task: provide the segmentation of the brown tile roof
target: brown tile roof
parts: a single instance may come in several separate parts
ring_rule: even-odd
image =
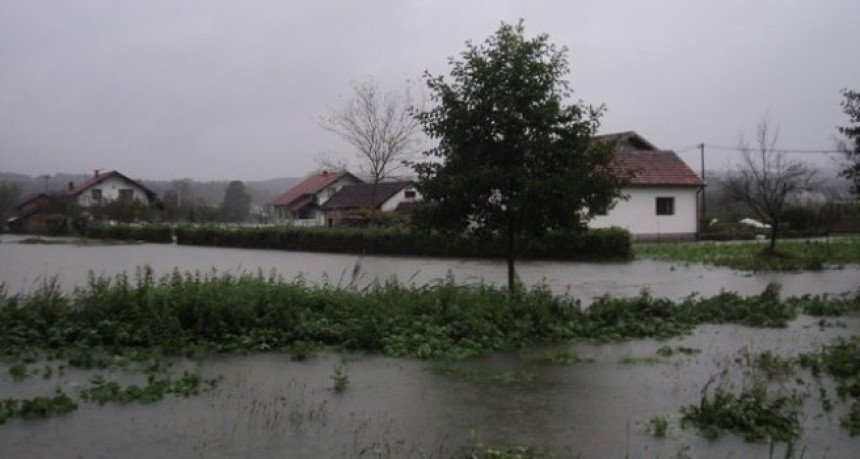
[[[324,210],[347,209],[366,207],[376,208],[382,205],[385,201],[404,188],[412,184],[410,181],[400,181],[396,182],[381,182],[376,185],[376,195],[374,200],[374,185],[365,183],[347,186],[343,188],[331,197],[322,207]]]
[[[696,187],[705,185],[700,177],[675,153],[671,151],[651,150],[640,150],[628,148],[621,148],[616,153],[614,167],[626,174],[631,174],[630,185],[637,186],[687,186]]]
[[[350,176],[360,183],[360,180],[348,172],[344,171],[336,172],[323,171],[309,176],[304,180],[284,193],[276,197],[271,203],[274,206],[286,206],[294,210],[298,210],[292,208],[299,204],[298,199],[303,198],[300,202],[306,204],[309,195],[313,195],[344,176]]]

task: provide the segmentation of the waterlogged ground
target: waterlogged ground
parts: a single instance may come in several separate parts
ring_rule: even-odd
[[[756,329],[733,326],[701,326],[692,336],[664,342],[649,340],[606,345],[576,344],[564,348],[536,349],[457,362],[431,362],[373,356],[320,353],[298,363],[285,354],[209,358],[198,363],[186,360],[175,362],[170,371],[198,370],[206,377],[223,376],[215,391],[191,398],[170,397],[152,404],[104,405],[79,401],[76,390],[86,386],[95,373],[127,381],[138,377],[123,370],[58,370],[63,361],[31,363],[27,380],[13,381],[7,365],[0,365],[1,398],[49,395],[58,387],[78,401],[78,411],[46,420],[10,420],[0,426],[0,449],[3,457],[250,457],[463,457],[464,448],[474,444],[541,446],[558,454],[600,458],[621,457],[768,457],[770,444],[748,443],[731,434],[714,441],[704,439],[694,430],[679,428],[680,406],[699,403],[702,388],[710,378],[725,388],[737,388],[749,383],[749,369],[743,365],[744,356],[769,350],[785,357],[813,351],[839,337],[857,334],[860,318],[842,318],[822,328],[816,319],[801,317],[785,329]],[[817,384],[808,373],[801,371],[778,384],[807,395],[802,423],[805,431],[795,450],[804,457],[853,458],[860,449],[860,437],[851,438],[838,424],[846,409],[829,386],[836,408],[828,413],[822,410]],[[667,438],[655,438],[646,425],[656,415],[670,419]],[[700,352],[660,357],[656,351],[661,347],[686,348]],[[337,369],[346,381],[342,393],[333,389]],[[575,356],[591,361],[573,363],[569,357],[547,361],[546,356]],[[44,366],[56,367],[45,379]]]
[[[62,244],[20,244],[21,236],[0,235],[0,281],[12,292],[29,292],[46,279],[55,277],[67,288],[86,283],[88,274],[113,276],[121,272],[134,273],[137,267],[148,264],[157,275],[169,274],[172,270],[231,273],[276,273],[288,280],[300,276],[310,283],[350,284],[354,272],[358,284],[395,279],[407,284],[423,285],[452,276],[460,283],[506,285],[507,273],[503,260],[488,260],[360,256],[352,255],[201,247],[161,244],[90,245]],[[521,261],[517,264],[518,275],[526,285],[544,284],[558,294],[568,293],[588,304],[591,299],[607,294],[622,297],[636,296],[646,287],[656,296],[678,300],[694,292],[710,297],[727,289],[745,295],[759,294],[770,282],[779,282],[785,296],[826,293],[837,294],[854,291],[860,286],[860,266],[850,265],[842,269],[817,272],[769,272],[753,273],[686,263],[674,263],[646,260],[638,260],[630,262],[592,263]]]

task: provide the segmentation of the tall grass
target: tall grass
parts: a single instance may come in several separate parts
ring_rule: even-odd
[[[526,289],[511,299],[506,291],[489,286],[459,287],[452,278],[416,289],[394,282],[374,283],[360,290],[357,286],[308,285],[301,280],[286,282],[276,276],[185,273],[175,272],[157,279],[149,268],[140,268],[134,277],[122,274],[113,278],[90,276],[88,284],[64,295],[56,282],[48,282],[30,294],[12,295],[0,290],[0,354],[14,354],[38,349],[53,350],[68,354],[78,349],[157,349],[166,353],[182,353],[202,347],[224,352],[252,352],[310,346],[376,352],[394,356],[428,358],[469,356],[493,351],[575,339],[615,340],[645,337],[669,337],[687,333],[700,323],[735,323],[752,326],[780,327],[808,308],[811,312],[836,314],[860,311],[859,298],[811,297],[780,299],[778,286],[769,287],[763,294],[746,298],[729,292],[709,298],[691,297],[677,303],[645,294],[629,299],[603,297],[585,311],[573,297],[552,295],[545,287]]]

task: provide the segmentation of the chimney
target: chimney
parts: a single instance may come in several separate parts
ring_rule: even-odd
[[[94,172],[94,177],[98,177],[99,175],[99,169],[95,169]]]
[[[69,181],[68,184],[68,191],[72,191],[74,188],[74,183],[73,181]]]

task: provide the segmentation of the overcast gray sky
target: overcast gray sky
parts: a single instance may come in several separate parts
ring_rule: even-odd
[[[117,169],[135,178],[256,179],[303,175],[314,169],[317,153],[327,151],[354,157],[348,146],[318,125],[318,118],[349,94],[352,79],[371,75],[390,88],[408,79],[420,81],[423,71],[448,75],[447,58],[463,51],[465,41],[481,42],[496,31],[501,21],[514,22],[523,17],[528,36],[547,33],[554,44],[568,47],[574,100],[607,105],[602,132],[635,130],[661,148],[685,151],[699,143],[734,146],[741,130],[751,135],[763,114],[781,127],[780,147],[796,149],[833,148],[837,126],[847,122],[839,107],[841,87],[860,90],[859,28],[860,0],[480,1],[429,1],[85,0],[0,0],[0,170],[30,174]],[[707,150],[708,167],[719,167],[733,152]],[[698,152],[690,151],[681,155],[698,169]]]

